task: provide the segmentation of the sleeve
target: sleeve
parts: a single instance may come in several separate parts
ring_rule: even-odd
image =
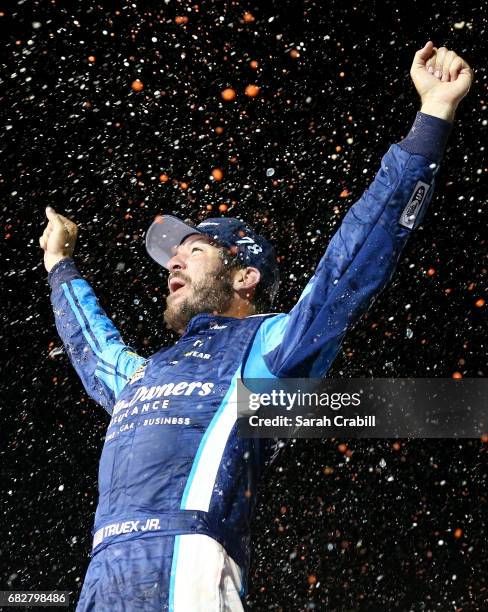
[[[49,273],[48,280],[52,290],[51,298],[57,330],[70,360],[81,379],[88,394],[111,414],[112,409],[117,397],[136,370],[147,361],[138,355],[125,345],[118,331],[102,309],[89,283],[81,277],[72,259],[65,259],[55,265]]]
[[[419,112],[412,128],[402,143],[392,145],[382,160],[381,167],[372,184],[346,214],[340,227],[333,237],[313,276],[305,288],[299,301],[291,311],[265,320],[258,333],[252,355],[261,355],[261,367],[247,369],[249,373],[267,371],[268,375],[279,377],[323,377],[335,358],[345,333],[369,307],[391,277],[408,238],[421,221],[433,194],[434,180],[451,128],[451,123]]]

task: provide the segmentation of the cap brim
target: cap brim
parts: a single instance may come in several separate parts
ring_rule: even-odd
[[[200,234],[201,232],[194,227],[188,225],[176,217],[169,215],[160,215],[156,219],[149,228],[146,234],[146,248],[150,256],[158,263],[166,268],[169,261],[175,254],[177,248],[186,237],[193,234]]]

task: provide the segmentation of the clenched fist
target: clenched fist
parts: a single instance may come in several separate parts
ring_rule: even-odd
[[[77,225],[67,218],[55,212],[53,208],[47,206],[46,213],[48,223],[42,235],[39,239],[40,246],[44,251],[44,265],[48,273],[56,263],[72,256],[75,247],[78,231]]]
[[[449,121],[453,120],[456,109],[460,101],[468,92],[473,79],[473,72],[465,60],[459,56],[455,52],[444,47],[436,48],[429,40],[424,47],[415,54],[410,73],[413,82],[421,98],[422,104],[421,111]]]

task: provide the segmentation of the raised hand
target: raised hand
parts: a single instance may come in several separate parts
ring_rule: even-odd
[[[452,122],[456,110],[459,103],[468,92],[473,79],[473,71],[464,59],[445,47],[435,48],[432,41],[428,41],[425,46],[416,53],[411,68],[410,75],[422,101],[421,111]]]
[[[78,231],[77,225],[67,218],[55,212],[53,208],[47,206],[46,213],[48,223],[42,235],[39,239],[39,243],[44,252],[44,264],[48,273],[58,261],[71,257],[75,248]]]

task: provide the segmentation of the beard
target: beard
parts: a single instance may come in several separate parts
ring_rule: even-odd
[[[167,297],[167,307],[164,313],[164,319],[168,328],[179,333],[183,333],[189,322],[194,316],[204,313],[209,313],[217,315],[227,311],[230,307],[234,293],[231,272],[223,263],[218,269],[208,273],[205,279],[193,282],[186,274],[177,272],[172,277],[181,278],[185,283],[185,287],[189,287],[192,293],[174,305],[171,300],[171,295]]]

